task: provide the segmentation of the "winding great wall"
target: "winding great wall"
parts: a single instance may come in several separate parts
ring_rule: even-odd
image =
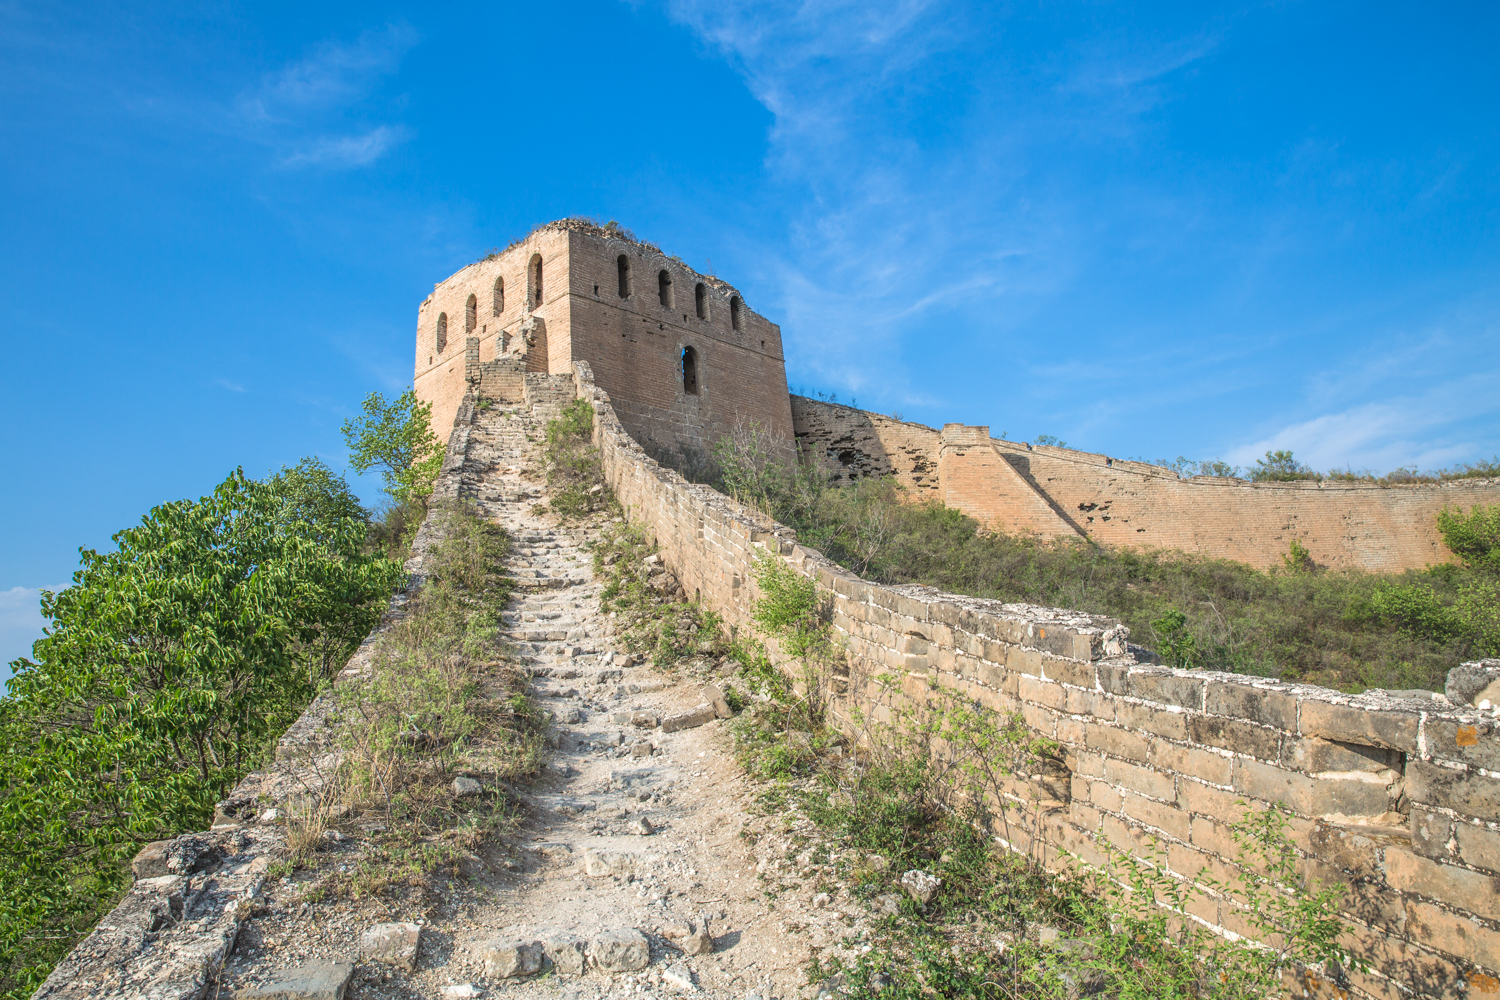
[[[143,851],[136,887],[36,993],[39,998],[269,996],[607,996],[661,989],[737,998],[799,995],[795,967],[811,947],[836,947],[829,906],[862,920],[854,901],[787,897],[773,916],[746,883],[760,863],[733,831],[744,820],[731,757],[709,713],[692,728],[653,731],[637,770],[608,765],[619,749],[591,750],[620,728],[615,713],[700,714],[706,691],[664,687],[616,651],[575,536],[535,520],[543,487],[518,471],[544,422],[574,397],[589,401],[606,476],[629,518],[650,536],[682,587],[735,626],[747,626],[758,593],[754,562],[769,555],[818,583],[848,664],[833,708],[841,717],[927,711],[937,689],[1024,721],[1063,748],[1056,770],[1014,777],[1005,794],[1037,811],[1037,823],[1006,845],[1047,865],[1103,861],[1102,845],[1164,845],[1167,870],[1181,880],[1229,873],[1236,802],[1286,807],[1305,869],[1347,885],[1351,943],[1370,965],[1338,987],[1309,973],[1287,987],[1293,995],[1392,998],[1500,997],[1500,726],[1475,707],[1500,661],[1467,664],[1450,674],[1447,696],[1344,695],[1324,688],[1140,663],[1122,625],[1102,617],[865,582],[796,542],[793,534],[659,464],[651,454],[703,446],[748,421],[830,458],[845,476],[889,475],[997,525],[1114,543],[1171,546],[1267,565],[1298,537],[1321,563],[1397,569],[1451,558],[1427,526],[1440,507],[1500,500],[1495,481],[1392,488],[1181,481],[1167,470],[1078,452],[995,441],[984,428],[949,425],[940,431],[786,394],[779,329],[749,310],[736,290],[611,231],[558,222],[440,284],[419,311],[416,387],[450,435],[439,492],[471,498],[521,540],[515,571],[563,581],[553,596],[523,596],[510,620],[539,696],[556,701],[562,762],[533,800],[534,864],[509,874],[497,904],[442,903],[432,917],[388,914],[411,934],[405,969],[390,970],[358,940],[366,919],[334,904],[302,901],[266,872],[283,841],[275,810],[309,789],[274,768],[248,778],[223,805],[213,831]],[[546,987],[497,978],[494,940],[499,932],[592,959],[596,970]],[[1190,916],[1223,933],[1252,934],[1240,900],[1212,890],[1195,897]],[[283,741],[282,760],[330,746],[327,696],[313,705]],[[339,680],[357,683],[369,640]],[[426,535],[420,535],[411,569],[420,576]],[[648,800],[656,818],[629,833]],[[553,615],[544,635],[525,616]],[[883,673],[900,678],[895,692],[874,682]],[[672,930],[690,925],[698,945]]]

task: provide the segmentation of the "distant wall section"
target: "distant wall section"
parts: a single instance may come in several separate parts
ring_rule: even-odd
[[[1437,532],[1436,514],[1446,508],[1500,503],[1500,479],[1475,479],[1405,486],[1336,481],[1263,483],[1209,476],[1181,478],[1168,468],[1080,451],[990,438],[988,428],[949,423],[941,431],[850,407],[793,396],[792,407],[796,436],[803,454],[828,464],[840,484],[868,477],[892,476],[916,496],[932,496],[994,528],[1049,537],[1086,537],[1102,544],[1172,549],[1231,559],[1266,569],[1280,564],[1294,539],[1304,546],[1318,565],[1396,573],[1454,559]]]

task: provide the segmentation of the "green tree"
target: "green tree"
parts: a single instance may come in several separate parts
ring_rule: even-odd
[[[0,867],[0,996],[27,992],[129,882],[123,863],[139,843],[207,826],[215,802],[255,764],[305,705],[340,652],[346,655],[377,620],[400,571],[399,563],[360,553],[368,530],[363,517],[297,516],[286,485],[252,481],[237,471],[206,497],[156,506],[138,525],[115,534],[113,553],[84,549],[71,587],[43,595],[42,610],[51,623],[29,659],[16,660],[8,697],[0,701]],[[337,493],[319,498],[312,487],[300,494],[304,511],[337,509]]]
[[[1249,471],[1249,478],[1253,481],[1280,481],[1313,480],[1320,478],[1311,468],[1297,461],[1290,450],[1267,451],[1263,459],[1257,459],[1254,465]]]
[[[330,532],[335,531],[348,519],[367,521],[369,516],[342,475],[336,473],[320,458],[309,456],[302,459],[293,467],[284,466],[266,481],[283,503],[283,521],[287,524],[302,522],[314,528],[319,538],[326,541]]]
[[[345,421],[341,429],[351,453],[350,464],[360,474],[377,467],[381,468],[384,490],[397,505],[406,506],[424,501],[430,495],[444,458],[444,445],[432,431],[430,424],[431,404],[418,401],[413,391],[408,389],[388,403],[380,392],[372,392],[362,403],[363,416]]]
[[[1438,526],[1446,544],[1471,569],[1493,574],[1500,574],[1500,504],[1488,506],[1476,504],[1466,516],[1459,508],[1442,510],[1437,516]]]

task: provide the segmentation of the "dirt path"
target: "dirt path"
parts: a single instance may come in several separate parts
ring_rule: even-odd
[[[529,815],[514,835],[491,844],[422,904],[307,899],[307,876],[271,879],[266,888],[266,913],[247,925],[224,977],[225,997],[237,987],[261,990],[240,995],[313,997],[315,990],[267,992],[279,973],[311,960],[356,964],[346,995],[351,998],[496,996],[582,998],[675,994],[762,1000],[818,995],[802,978],[811,953],[841,942],[861,920],[857,906],[824,877],[831,869],[812,862],[798,818],[754,809],[755,790],[734,759],[728,723],[716,718],[671,732],[670,717],[700,709],[706,701],[702,684],[668,679],[623,653],[601,606],[587,544],[603,526],[560,527],[532,508],[542,488],[523,477],[520,464],[499,468],[497,461],[478,489],[481,507],[511,533],[514,544],[508,567],[521,585],[503,621],[517,658],[533,671],[532,694],[557,718],[555,750],[543,776],[524,793]],[[360,936],[378,922],[408,922],[421,926],[414,969],[362,960]],[[496,432],[498,456],[514,459],[532,425],[513,421]],[[502,975],[529,957],[542,959],[535,974]],[[355,864],[359,844],[341,846]]]

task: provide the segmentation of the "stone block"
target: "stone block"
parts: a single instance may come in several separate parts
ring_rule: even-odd
[[[1150,757],[1150,741],[1145,737],[1122,729],[1101,725],[1089,726],[1085,734],[1085,746],[1114,756],[1144,763]]]
[[[1136,765],[1113,759],[1106,762],[1106,773],[1107,779],[1121,786],[1125,789],[1168,801],[1174,801],[1176,797],[1176,785],[1173,777],[1146,766]]]
[[[1286,732],[1297,732],[1297,698],[1291,693],[1239,682],[1214,680],[1208,683],[1205,692],[1204,710],[1210,713],[1270,726]]]
[[[1312,857],[1336,870],[1343,876],[1367,880],[1381,878],[1381,851],[1390,845],[1391,837],[1380,833],[1378,827],[1349,827],[1319,822],[1314,824],[1305,839],[1299,838],[1299,845]]]
[[[1173,739],[1183,740],[1187,739],[1187,725],[1188,713],[1181,711],[1173,711],[1153,706],[1127,702],[1116,702],[1114,709],[1115,718],[1121,725]]]
[[[541,943],[546,957],[559,974],[568,975],[581,975],[587,970],[587,944],[583,939],[568,933],[557,933],[544,938]]]
[[[1129,688],[1131,669],[1128,665],[1116,663],[1111,664],[1099,663],[1096,667],[1096,677],[1102,690],[1108,693],[1118,695],[1127,695]]]
[[[1450,858],[1449,841],[1454,838],[1453,822],[1449,817],[1418,806],[1412,806],[1409,818],[1409,832],[1413,850],[1422,855],[1433,858]],[[1500,867],[1483,864],[1467,857],[1465,862],[1500,871]],[[1500,851],[1491,859],[1500,864]],[[1500,848],[1500,836],[1497,836],[1496,848]]]
[[[1043,705],[1053,709],[1063,709],[1065,702],[1065,692],[1062,686],[1056,683],[1040,680],[1032,676],[1022,675],[1019,680],[1019,696],[1025,701]]]
[[[722,689],[717,685],[710,684],[703,687],[703,696],[706,702],[712,705],[718,718],[725,719],[730,718],[733,714]]]
[[[661,728],[664,733],[670,733],[701,726],[718,718],[718,712],[713,704],[701,704],[691,710],[667,716],[662,720]]]
[[[588,956],[600,970],[609,973],[618,973],[636,971],[646,968],[650,960],[649,940],[634,927],[601,932],[591,940],[588,947]]]
[[[595,877],[629,874],[636,871],[639,859],[634,853],[623,851],[589,848],[584,853],[585,874]]]
[[[1194,713],[1188,720],[1188,737],[1192,742],[1232,750],[1237,753],[1253,756],[1262,760],[1276,761],[1280,758],[1281,732],[1245,721],[1210,715],[1201,715]]]
[[[1265,801],[1279,803],[1305,816],[1347,817],[1376,816],[1387,812],[1391,803],[1387,785],[1355,779],[1314,778],[1275,766],[1245,759],[1236,759],[1232,786],[1245,795]]]
[[[1414,753],[1418,750],[1419,713],[1395,710],[1362,708],[1306,699],[1301,705],[1299,717],[1299,732],[1305,736],[1316,736],[1328,740],[1368,745]]]
[[[1115,718],[1115,701],[1108,696],[1096,691],[1069,687],[1065,692],[1064,710],[1070,714],[1089,716],[1094,720],[1111,721]]]
[[[1190,815],[1170,803],[1164,803],[1134,795],[1126,794],[1123,798],[1122,810],[1125,815],[1168,836],[1185,842],[1190,839]]]
[[[290,969],[273,972],[266,983],[236,991],[236,1000],[343,1000],[355,967],[353,963],[337,963],[314,959]]]
[[[1385,770],[1399,769],[1404,762],[1400,752],[1384,748],[1330,741],[1317,737],[1288,738],[1282,743],[1282,765],[1310,774],[1333,772],[1358,772],[1375,774]]]
[[[415,968],[421,933],[421,926],[413,923],[392,922],[375,924],[362,933],[359,940],[359,953],[362,961],[393,965],[410,971]]]
[[[1437,862],[1397,847],[1390,847],[1384,851],[1384,867],[1387,883],[1398,892],[1420,895],[1491,920],[1500,919],[1500,878]]]
[[[1202,708],[1205,683],[1203,678],[1161,668],[1132,671],[1128,681],[1128,694],[1146,701],[1197,710]]]
[[[1428,719],[1425,729],[1426,746],[1429,753],[1436,757],[1500,772],[1500,730],[1488,722],[1466,723],[1451,719]]]
[[[1451,808],[1462,816],[1475,818],[1488,822],[1500,822],[1500,781],[1472,771],[1451,769],[1427,762],[1418,760],[1409,762],[1406,771],[1406,793],[1414,803]]]
[[[1043,675],[1047,680],[1092,689],[1095,683],[1094,668],[1091,662],[1079,662],[1067,659],[1060,659],[1054,656],[1044,655],[1041,659],[1041,667]]]
[[[534,974],[541,970],[545,953],[544,945],[539,941],[531,940],[497,938],[480,945],[479,956],[486,977],[498,979],[512,978]]]
[[[1406,931],[1411,940],[1434,950],[1454,955],[1492,970],[1500,969],[1500,933],[1485,926],[1472,919],[1448,912],[1430,903],[1408,899],[1406,909]]]
[[[1453,825],[1452,835],[1459,856],[1466,864],[1500,873],[1500,833],[1471,823],[1459,822]],[[1435,831],[1443,829],[1442,822],[1447,817],[1439,817],[1434,814],[1428,814]],[[1413,808],[1413,829],[1417,826],[1416,814],[1417,810]],[[1415,848],[1417,839],[1414,833],[1413,842]]]
[[[1192,776],[1220,785],[1230,785],[1232,772],[1232,758],[1195,747],[1177,745],[1163,740],[1154,740],[1150,760],[1153,765],[1163,770]]]

